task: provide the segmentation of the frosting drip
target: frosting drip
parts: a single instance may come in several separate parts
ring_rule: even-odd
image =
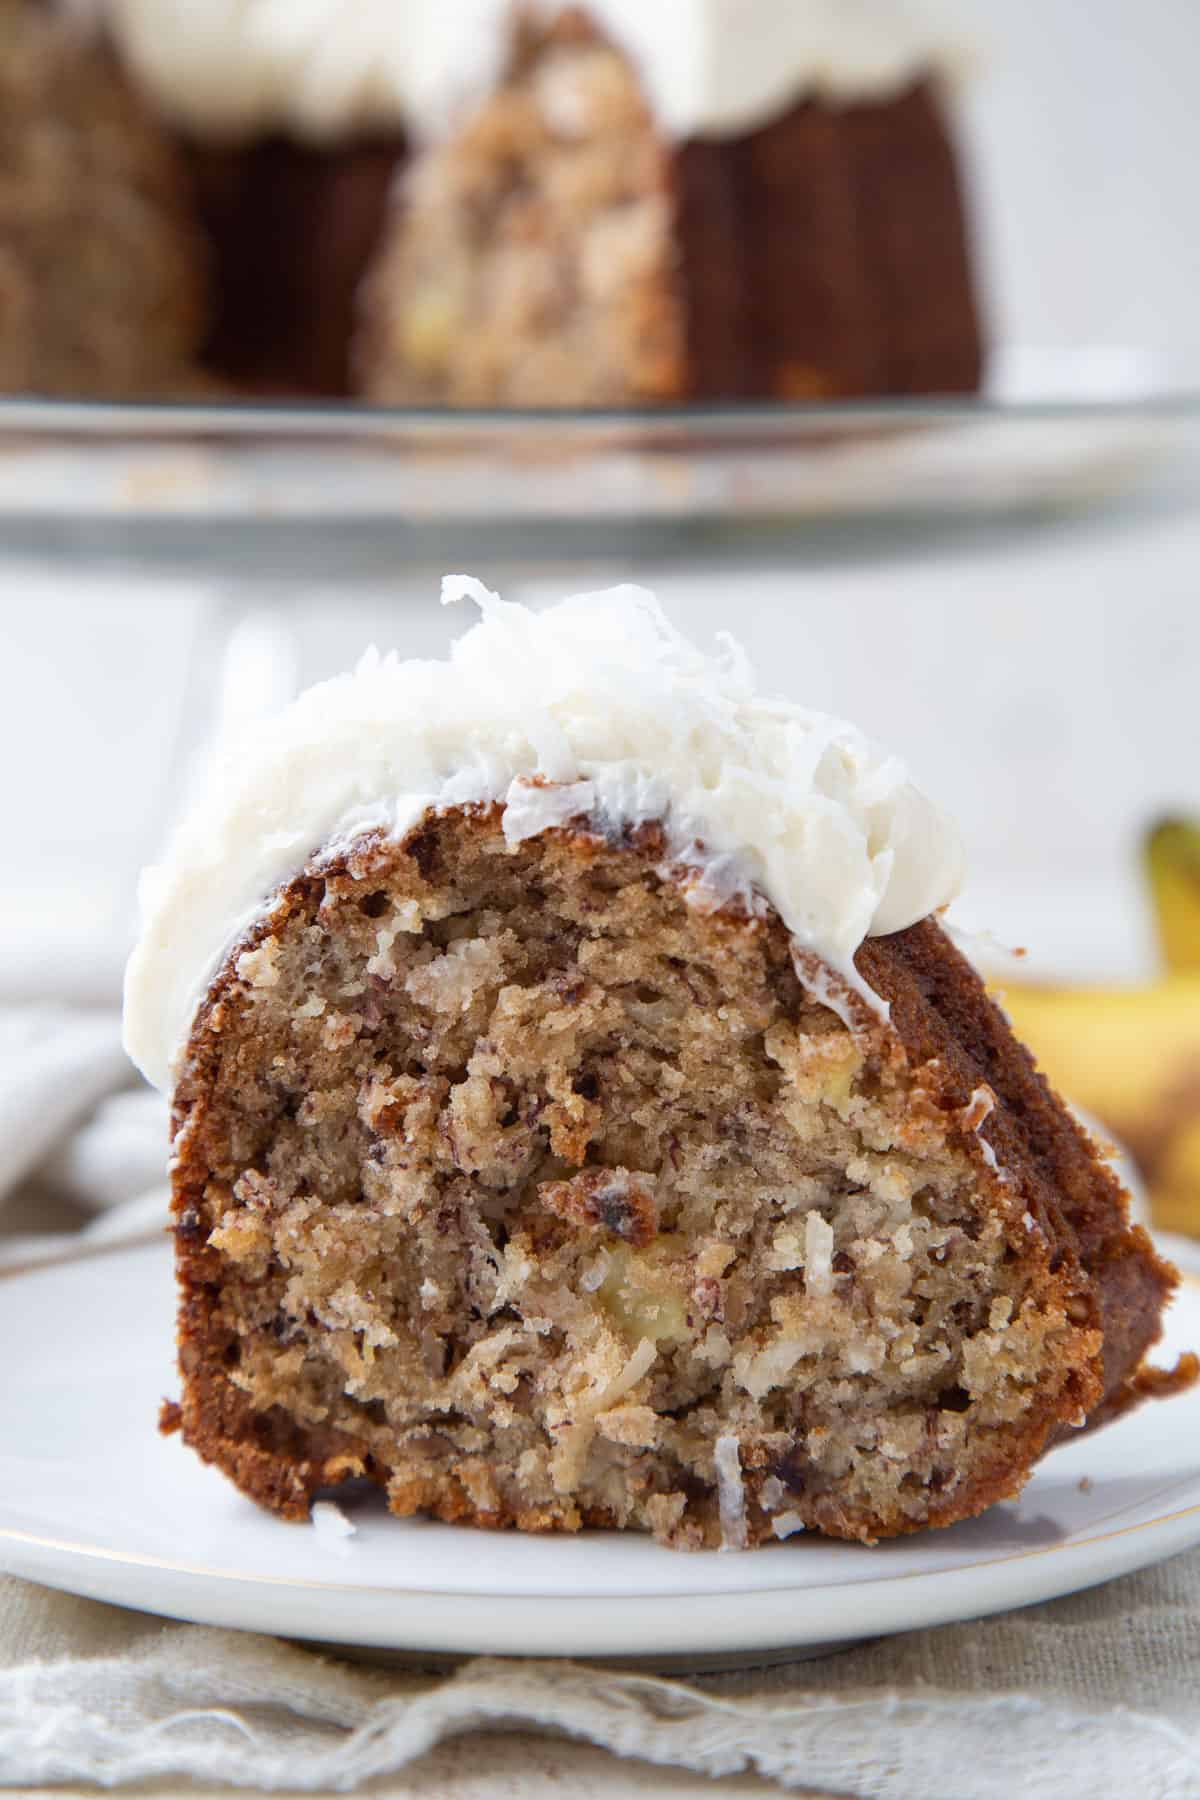
[[[131,1056],[156,1085],[167,1086],[199,1003],[223,956],[288,881],[317,853],[335,853],[367,830],[401,839],[428,810],[484,801],[502,803],[505,834],[514,843],[583,814],[604,833],[652,819],[664,824],[670,862],[690,870],[689,899],[701,906],[772,904],[804,951],[881,1009],[854,970],[853,955],[865,937],[899,930],[948,903],[959,889],[963,858],[956,830],[910,783],[903,767],[843,721],[756,693],[745,655],[727,636],[709,656],[680,636],[648,592],[631,586],[569,599],[541,613],[504,602],[468,577],[445,583],[444,599],[474,598],[484,615],[441,663],[367,654],[355,673],[314,687],[221,758],[163,862],[142,877],[142,934],[126,973],[125,1042]]]
[[[515,0],[240,0],[91,0],[106,7],[119,46],[154,99],[178,123],[202,135],[235,140],[282,130],[320,142],[409,127],[418,137],[436,134],[498,79],[507,53]],[[965,41],[946,0],[587,0],[586,12],[633,60],[665,133],[678,139],[736,135],[770,120],[803,94],[845,100],[885,98],[928,70],[950,71],[963,60]],[[564,9],[567,0],[526,0],[526,9],[546,17]]]

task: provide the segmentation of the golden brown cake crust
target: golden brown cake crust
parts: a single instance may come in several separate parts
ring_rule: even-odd
[[[855,959],[866,980],[891,1003],[893,1026],[912,1059],[944,1069],[939,1103],[958,1107],[983,1082],[996,1094],[997,1106],[989,1121],[990,1140],[999,1164],[1018,1179],[1033,1218],[1046,1226],[1053,1245],[1077,1257],[1092,1287],[1104,1334],[1104,1388],[1100,1405],[1106,1418],[1139,1398],[1137,1374],[1145,1354],[1160,1337],[1162,1310],[1178,1282],[1178,1273],[1157,1254],[1144,1228],[1130,1223],[1125,1192],[1078,1121],[1052,1089],[971,966],[932,919],[890,937],[868,940]]]
[[[1060,1435],[1171,1384],[1139,1370],[1176,1277],[1139,1229],[1129,1227],[1122,1191],[1084,1134],[1035,1069],[973,971],[933,920],[868,944],[859,953],[860,972],[891,1005],[890,1030],[864,1011],[858,1041],[868,1085],[904,1081],[908,1111],[899,1143],[940,1145],[974,1171],[982,1204],[1000,1222],[1032,1308],[1057,1321],[1033,1395],[982,1435],[961,1481],[944,1492],[937,1476],[918,1508],[889,1501],[874,1508],[834,1482],[806,1486],[800,1434],[745,1437],[742,1460],[749,1542],[772,1541],[772,1514],[795,1499],[810,1529],[865,1539],[952,1523],[1019,1491],[1037,1457]],[[292,881],[224,963],[197,1018],[175,1100],[173,1189],[180,1310],[181,1409],[164,1422],[254,1499],[286,1517],[303,1518],[316,1492],[360,1476],[386,1488],[392,1510],[532,1531],[651,1522],[670,1542],[712,1542],[716,1484],[686,1472],[634,1521],[600,1487],[565,1502],[544,1493],[524,1502],[493,1481],[433,1472],[399,1453],[363,1401],[354,1428],[303,1421],[282,1405],[256,1406],[240,1356],[238,1232],[246,1228],[246,1210],[221,1213],[229,1152],[220,1096],[257,1082],[248,971],[294,930],[315,930],[323,906],[357,893],[383,901],[382,883],[403,878],[411,892],[435,885],[440,868],[500,838],[496,810],[476,809],[419,828],[401,847],[368,839]],[[776,916],[695,915],[662,883],[662,840],[644,829],[636,841],[604,845],[588,834],[549,833],[551,869],[595,874],[607,893],[636,890],[644,908],[672,907],[715,957],[763,963],[785,1019],[800,1016],[824,1029],[791,970],[790,940]],[[582,1168],[593,1082],[577,1086],[578,1143],[569,1120],[558,1137],[561,1177],[543,1188],[543,1239],[552,1251],[574,1232],[607,1234],[625,1256],[651,1255],[657,1221],[647,1185],[618,1171],[617,1195]],[[636,1471],[646,1408],[634,1406],[609,1429],[632,1448],[616,1452]],[[1194,1364],[1181,1364],[1175,1386],[1194,1378]],[[955,1421],[946,1411],[928,1416],[948,1431]],[[535,880],[538,866],[530,862],[513,879]],[[373,1115],[387,1130],[388,1105]]]

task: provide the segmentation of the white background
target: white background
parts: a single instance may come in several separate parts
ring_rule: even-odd
[[[998,329],[1029,342],[1068,346],[1079,342],[1136,344],[1169,353],[1180,367],[1200,373],[1200,106],[1200,9],[1195,0],[958,0],[963,16],[984,46],[982,72],[968,98],[968,136],[974,149],[986,263]]]

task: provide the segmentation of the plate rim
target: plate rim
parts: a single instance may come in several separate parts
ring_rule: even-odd
[[[1183,1476],[1165,1488],[1197,1497],[1147,1519],[1104,1527],[1063,1541],[987,1555],[945,1569],[883,1572],[844,1582],[818,1581],[786,1580],[763,1587],[651,1592],[482,1593],[468,1588],[429,1589],[393,1582],[362,1583],[251,1573],[84,1542],[0,1523],[0,1565],[4,1571],[70,1593],[187,1622],[294,1637],[301,1640],[440,1654],[510,1654],[518,1632],[524,1656],[688,1655],[701,1644],[717,1654],[835,1644],[984,1617],[1083,1591],[1200,1544],[1200,1477]],[[1179,1287],[1200,1305],[1200,1277],[1184,1270]],[[13,1273],[16,1280],[61,1274],[60,1263]]]
[[[520,1635],[523,1656],[680,1655],[697,1651],[725,1653],[847,1643],[991,1616],[1082,1591],[1163,1560],[1200,1542],[1199,1506],[1113,1534],[993,1563],[983,1581],[979,1565],[838,1587],[808,1589],[822,1604],[798,1609],[796,1588],[676,1596],[468,1595],[397,1589],[352,1589],[356,1605],[333,1614],[318,1605],[323,1591],[281,1579],[274,1589],[285,1601],[268,1613],[262,1605],[265,1578],[236,1577],[216,1588],[167,1564],[152,1596],[104,1577],[105,1571],[131,1568],[120,1556],[68,1558],[61,1565],[36,1558],[12,1572],[67,1592],[191,1623],[359,1647],[464,1654],[513,1654],[514,1636]],[[1133,1553],[1100,1557],[1098,1544],[1122,1537]],[[1051,1580],[1031,1578],[1030,1566],[1055,1571]],[[1016,1566],[1023,1579],[1003,1579]]]
[[[768,1587],[674,1590],[660,1594],[603,1594],[572,1589],[568,1594],[527,1594],[520,1597],[540,1603],[587,1604],[645,1599],[671,1604],[692,1600],[750,1601],[764,1594],[804,1594],[861,1592],[904,1583],[928,1584],[1050,1556],[1062,1557],[1141,1532],[1172,1526],[1185,1519],[1196,1518],[1196,1538],[1200,1543],[1200,1500],[1144,1520],[1060,1542],[975,1559],[949,1569],[876,1575],[845,1582],[777,1582]],[[372,1595],[421,1599],[437,1604],[450,1599],[486,1603],[508,1598],[491,1591],[463,1588],[423,1588],[405,1583],[351,1583],[264,1574],[255,1574],[44,1535],[0,1524],[0,1542],[16,1543],[66,1556],[170,1574],[191,1580],[209,1580],[252,1587],[280,1587],[299,1592],[333,1592],[346,1596]],[[516,1534],[497,1532],[503,1540]],[[928,1532],[909,1535],[923,1539]],[[305,1521],[280,1521],[287,1525]]]

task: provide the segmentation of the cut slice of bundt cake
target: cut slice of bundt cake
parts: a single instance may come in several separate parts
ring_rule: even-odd
[[[937,812],[849,726],[756,695],[734,646],[711,660],[688,647],[638,589],[579,599],[536,616],[475,589],[486,615],[444,664],[366,660],[356,675],[309,692],[229,761],[147,885],[145,930],[128,972],[127,1041],[151,1077],[173,1088],[173,1178],[183,1394],[166,1421],[262,1504],[303,1518],[316,1491],[363,1476],[385,1489],[392,1511],[531,1530],[639,1528],[676,1547],[747,1547],[809,1529],[865,1541],[962,1519],[1017,1491],[1056,1438],[1193,1375],[1144,1370],[1175,1276],[1128,1218],[1125,1194],[937,922],[959,879],[958,839]]]

